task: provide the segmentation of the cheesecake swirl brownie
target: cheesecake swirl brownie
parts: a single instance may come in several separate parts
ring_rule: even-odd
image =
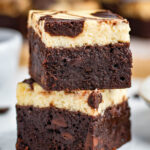
[[[32,78],[45,89],[49,91],[52,90],[58,90],[58,91],[67,89],[72,90],[86,90],[105,89],[127,88],[131,86],[131,77],[132,57],[130,49],[129,50],[130,40],[129,33],[130,29],[127,20],[109,11],[103,10],[99,10],[97,11],[30,11],[28,24],[29,32],[30,58],[30,64],[29,71]]]
[[[41,86],[32,80],[27,80],[18,84],[17,91],[17,96],[18,102],[16,107],[17,109],[18,138],[16,146],[17,150],[50,150],[48,149],[55,150],[57,149],[62,150],[110,150],[115,149],[119,147],[123,144],[130,140],[130,120],[129,122],[130,111],[127,102],[126,89],[98,90],[84,90],[62,91],[48,91],[44,90]]]
[[[130,24],[132,31],[131,29],[131,34],[138,36],[149,38],[150,38],[150,27],[149,29],[150,23],[150,1],[148,0],[114,0],[101,0],[102,4],[105,9],[108,9],[113,11],[125,17],[129,20]]]

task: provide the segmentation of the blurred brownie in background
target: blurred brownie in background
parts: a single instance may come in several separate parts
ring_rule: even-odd
[[[28,11],[31,9],[39,9],[44,10],[44,9],[63,10],[79,10],[98,9],[99,7],[98,0],[55,0],[0,0],[0,27],[4,27],[11,28],[18,30],[23,34],[26,39],[27,35],[27,21]],[[24,44],[22,48],[23,49],[21,53],[20,60],[20,66],[27,66],[28,64],[28,60],[29,56],[27,43],[25,41]]]
[[[0,27],[4,27],[11,28],[18,30],[25,36],[26,36],[27,30],[26,25],[27,27],[27,19],[28,11],[31,9],[48,9],[59,10],[63,10],[67,9],[72,10],[98,9],[99,7],[97,0],[75,0],[77,1],[71,0],[0,0]]]
[[[130,23],[131,29],[132,29],[131,34],[134,35],[147,38],[150,38],[150,1],[146,0],[101,0],[102,4],[102,5],[105,9],[109,9],[113,11],[114,12],[118,13],[123,16],[127,18],[129,18],[128,19]]]
[[[32,8],[35,9],[46,9],[61,10],[67,10],[65,9],[69,10],[67,9],[72,10],[86,10],[97,9],[99,8],[98,1],[99,0],[41,0],[43,1],[39,0],[31,0],[32,2]]]
[[[30,4],[31,6],[30,0],[0,0],[0,27],[3,27],[12,28],[20,31],[24,34],[26,34],[27,15],[29,8],[30,10]]]

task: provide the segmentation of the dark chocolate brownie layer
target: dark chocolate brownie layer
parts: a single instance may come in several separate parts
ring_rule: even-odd
[[[67,90],[65,89],[74,90],[78,89],[83,90],[106,89],[127,88],[131,86],[131,78],[132,56],[131,52],[129,49],[129,43],[122,43],[112,44],[104,46],[92,45],[94,46],[87,46],[72,48],[46,48],[45,45],[31,27],[29,30],[30,55],[30,64],[29,71],[32,78],[44,88],[47,90]]]
[[[16,146],[16,150],[110,150],[118,148],[130,140],[130,123],[129,119],[130,115],[130,110],[126,101],[120,105],[109,108],[106,110],[103,116],[94,117],[83,114],[79,112],[72,112],[62,109],[58,109],[54,107],[46,108],[38,108],[27,106],[17,106],[17,114],[18,134],[18,138]]]

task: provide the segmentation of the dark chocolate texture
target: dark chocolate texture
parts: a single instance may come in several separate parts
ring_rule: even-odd
[[[65,89],[74,90],[78,90],[76,89],[85,90],[106,89],[127,88],[131,86],[131,77],[132,59],[132,55],[129,49],[129,43],[120,43],[112,44],[104,46],[92,45],[73,48],[46,48],[45,44],[41,40],[37,34],[36,34],[32,28],[29,28],[30,58],[29,72],[32,78],[46,90],[67,90]]]
[[[93,91],[90,95],[88,99],[88,105],[93,108],[98,109],[99,105],[102,101],[102,94],[96,91]]]
[[[51,17],[53,16],[48,15],[41,17],[39,20],[39,22],[43,20],[45,21],[44,28],[45,28],[45,32],[49,33],[52,36],[64,36],[75,37],[79,35],[81,33],[82,33],[84,25],[84,21],[83,19],[75,20],[63,19],[55,18]]]
[[[118,148],[130,140],[131,137],[130,132],[130,123],[129,119],[130,115],[130,110],[126,101],[120,105],[108,108],[105,112],[103,116],[98,116],[94,117],[83,114],[79,112],[72,112],[62,109],[58,109],[54,107],[46,108],[38,108],[27,106],[17,106],[17,114],[18,134],[18,138],[16,146],[16,150],[110,150]]]

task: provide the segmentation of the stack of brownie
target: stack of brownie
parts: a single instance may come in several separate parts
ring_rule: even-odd
[[[17,89],[17,97],[18,101],[16,107],[17,111],[18,137],[16,147],[17,150],[113,150],[118,148],[130,140],[130,110],[128,106],[126,91],[131,85],[131,79],[132,57],[130,49],[129,51],[130,39],[129,33],[130,29],[128,21],[117,15],[105,10],[100,10],[96,11],[30,11],[28,23],[29,33],[30,57],[30,62],[29,71],[32,78],[19,83]]]

